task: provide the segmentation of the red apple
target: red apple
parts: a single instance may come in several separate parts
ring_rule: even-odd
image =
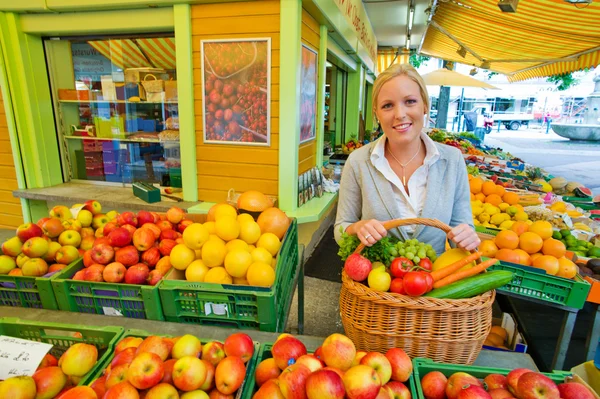
[[[42,227],[43,233],[47,236],[51,238],[55,238],[59,236],[65,229],[62,222],[59,218],[49,218],[43,223]]]
[[[508,390],[500,388],[496,388],[494,389],[488,391],[488,392],[492,398],[493,399],[515,399],[515,398]]]
[[[115,355],[113,359],[110,364],[113,369],[117,366],[124,364],[127,365],[132,362],[136,355],[137,348],[133,347],[128,347]]]
[[[146,223],[154,223],[154,216],[149,212],[144,210],[140,210],[137,214],[137,217],[138,225],[142,226]]]
[[[96,379],[90,386],[94,391],[99,399],[103,398],[105,394],[107,389],[105,384],[107,376],[105,375]]]
[[[16,236],[14,236],[3,243],[1,248],[3,254],[9,256],[13,257],[17,257],[22,251],[22,246],[23,244],[20,239]]]
[[[169,256],[172,250],[177,244],[175,240],[169,239],[165,239],[161,241],[160,240],[159,246],[158,248],[162,256]]]
[[[169,239],[174,241],[175,240],[179,237],[178,232],[172,229],[167,229],[160,232],[160,241]]]
[[[98,358],[98,349],[93,345],[82,343],[75,343],[68,348],[63,354],[59,360],[59,364],[64,374],[71,376],[82,377],[88,373],[95,365]]]
[[[277,340],[273,346],[271,351],[277,365],[283,371],[290,363],[291,359],[295,360],[308,353],[307,352],[305,345],[298,339],[292,336],[287,336]]]
[[[170,349],[164,339],[158,336],[149,336],[142,341],[137,348],[136,355],[146,352],[150,352],[154,353],[160,357],[162,361],[165,361],[168,357],[170,353]]]
[[[42,217],[44,218],[40,218],[36,223],[38,226],[42,228],[43,224],[48,220],[51,218],[47,217]]]
[[[130,232],[126,228],[118,227],[108,234],[108,238],[110,243],[113,247],[124,247],[130,244],[132,239]]]
[[[148,390],[145,396],[145,399],[179,399],[179,395],[177,389],[170,384],[164,383],[160,383]]]
[[[356,349],[352,341],[347,337],[341,334],[335,333],[325,339],[322,345],[322,355],[321,360],[323,360],[327,366],[335,367],[343,371],[349,370],[356,354]]]
[[[97,399],[97,396],[95,392],[91,387],[87,386],[78,386],[73,388],[69,389],[60,395],[57,399]],[[105,395],[104,399],[114,399],[112,398],[107,398]]]
[[[102,282],[104,281],[103,276],[103,274],[105,266],[99,264],[95,264],[85,269],[84,278],[85,281]]]
[[[185,213],[182,208],[175,207],[171,207],[167,212],[167,220],[173,224],[176,224],[183,220]]]
[[[212,341],[204,345],[202,349],[202,359],[207,361],[215,367],[221,360],[225,358],[225,354],[224,345],[220,342],[216,341]]]
[[[117,225],[116,221],[112,221],[107,223],[103,226],[102,233],[103,231],[103,237],[107,237],[114,231],[119,228],[118,223]]]
[[[276,378],[281,374],[281,371],[273,358],[267,358],[260,362],[255,371],[255,378],[256,382],[259,387],[269,380]]]
[[[42,368],[49,367],[57,366],[58,364],[58,360],[53,355],[48,353],[44,357],[40,363],[39,367],[38,365],[38,370]]]
[[[458,399],[493,399],[490,395],[483,387],[471,385],[462,388],[458,395]]]
[[[158,384],[162,379],[164,375],[163,361],[159,356],[154,353],[148,352],[138,354],[129,366],[127,373],[127,381],[136,388],[141,390],[150,388]]]
[[[540,373],[534,372],[523,373],[518,381],[517,388],[517,396],[521,399],[560,399],[561,395],[555,383],[551,379]]]
[[[34,277],[40,277],[44,275],[48,272],[48,267],[47,262],[40,258],[33,258],[28,260],[27,260],[21,269],[23,276]]]
[[[494,389],[498,388],[507,389],[507,377],[503,375],[499,374],[489,374],[489,375],[485,377],[483,381],[488,391]]]
[[[177,359],[169,359],[163,363],[164,371],[164,375],[162,380],[160,381],[166,383],[173,384],[172,373],[175,362],[176,363]]]
[[[115,348],[115,354],[117,354],[126,349],[130,347],[136,348],[137,349],[143,341],[143,339],[139,337],[126,337],[124,338],[118,342]]]
[[[411,399],[411,393],[407,386],[400,382],[395,381],[391,381],[384,385],[390,390],[393,399]],[[433,399],[426,395],[426,399]],[[445,394],[441,397],[445,399]]]
[[[131,245],[118,249],[115,253],[115,261],[121,263],[126,267],[135,265],[135,264],[139,263],[139,253],[137,249]]]
[[[255,399],[285,399],[280,389],[279,384],[279,380],[273,379],[265,382],[254,395],[252,398]]]
[[[98,201],[94,200],[89,200],[84,203],[84,207],[82,209],[88,210],[89,211],[94,215],[100,214],[102,209],[101,205]]]
[[[193,221],[184,219],[177,225],[177,231],[182,234],[189,225],[193,224]]]
[[[409,356],[400,348],[392,348],[386,352],[385,356],[389,361],[391,366],[392,372],[391,379],[395,381],[406,382],[409,378],[412,373],[413,369],[412,362]]]
[[[360,364],[368,366],[374,369],[378,374],[382,385],[384,385],[390,380],[392,373],[392,367],[387,357],[382,354],[378,352],[370,352],[360,360]]]
[[[40,258],[45,255],[49,248],[49,243],[44,238],[40,237],[33,237],[24,242],[22,249],[23,254],[31,258]]]
[[[351,365],[351,367],[358,365],[359,365],[362,358],[367,355],[368,352],[364,351],[357,351],[355,356]]]
[[[141,260],[144,263],[150,267],[154,267],[157,264],[161,257],[161,253],[157,247],[152,247],[142,253]]]
[[[174,359],[179,359],[186,356],[191,356],[199,358],[202,350],[202,344],[198,338],[190,334],[186,334],[179,338],[172,348],[171,353],[171,357]]]
[[[67,376],[62,371],[60,367],[46,367],[35,372],[32,377],[36,383],[37,391],[36,399],[51,399],[58,395],[58,394],[64,387],[67,382]]]
[[[73,274],[72,280],[84,281],[85,273],[85,269],[77,271],[74,275]]]
[[[311,372],[306,366],[293,364],[283,370],[278,378],[280,391],[286,399],[303,399],[307,397],[306,392],[306,381]],[[290,338],[287,337],[283,339]]]
[[[372,269],[372,265],[370,261],[366,258],[359,254],[352,254],[346,259],[344,267],[345,271],[349,277],[356,281],[362,281],[367,279],[369,273]]]
[[[106,393],[102,399],[139,399],[140,397],[138,392],[135,387],[133,387],[128,381],[124,381],[108,389]]]
[[[163,256],[159,261],[155,267],[155,271],[161,272],[160,273],[164,276],[170,270],[172,266],[170,262],[170,256]]]
[[[446,390],[447,379],[445,375],[438,371],[431,371],[424,376],[421,380],[421,385],[424,396],[428,399],[445,399],[446,395],[445,388]]]
[[[123,264],[118,262],[112,262],[105,267],[102,274],[104,281],[112,283],[121,283],[124,279],[125,274],[127,270]]]
[[[313,355],[312,354],[308,354],[306,355],[301,356],[296,360],[296,364],[303,364],[313,372],[318,370],[324,368],[324,363]]]
[[[521,376],[526,373],[531,372],[532,372],[532,370],[524,368],[518,368],[509,372],[506,377],[507,379],[508,390],[514,395],[516,396],[517,390],[518,381]]]
[[[174,384],[177,388],[183,391],[192,391],[200,388],[204,382],[207,374],[205,365],[201,360],[196,357],[190,356],[186,356],[177,360],[173,367],[172,376]]]
[[[0,384],[0,397],[5,398],[17,399],[15,398],[23,399],[36,398],[36,384],[35,380],[31,377],[27,376],[15,376],[7,379]]]
[[[334,367],[330,367],[329,366],[322,368],[325,370],[330,370],[336,372],[342,379],[345,373],[345,372],[341,370]]]
[[[162,231],[170,229],[173,229],[173,227],[172,223],[166,220],[161,220],[155,223],[159,228]]]
[[[140,228],[144,228],[149,230],[153,232],[155,240],[159,240],[159,239],[161,235],[161,230],[153,223],[147,223],[143,225],[142,224]]]
[[[95,239],[93,236],[89,236],[83,237],[82,235],[82,239],[79,248],[85,251],[90,250],[94,247],[93,246]]]
[[[137,227],[138,225],[138,221],[136,215],[132,212],[127,211],[129,212],[124,212],[118,216],[116,220],[118,225],[121,226],[128,224],[134,226],[132,227]]]
[[[141,228],[136,230],[133,234],[133,244],[138,250],[143,252],[147,250],[153,246],[155,242],[155,238],[154,233],[150,230],[146,228]]]
[[[381,387],[381,382],[379,376],[375,370],[368,366],[363,365],[359,365],[353,367],[346,371],[343,378],[344,385],[348,399],[375,399],[377,396]]]
[[[150,272],[148,266],[141,263],[135,265],[128,268],[125,274],[124,280],[126,284],[134,284],[141,285],[145,285]]]
[[[567,383],[563,383],[558,385],[558,389],[560,393],[562,399],[594,399],[595,397],[585,385],[575,382],[571,382]]]
[[[78,259],[80,255],[79,251],[75,247],[68,245],[59,248],[56,252],[55,257],[55,261],[58,263],[67,265],[73,262]],[[84,254],[85,256],[85,251]]]
[[[83,227],[80,232],[82,239],[86,238],[87,237],[91,237],[95,238],[95,232],[93,228],[89,227]]]
[[[16,233],[17,237],[23,242],[24,242],[34,237],[41,237],[45,234],[41,227],[36,224],[30,223],[25,223],[17,227]]]
[[[138,229],[130,224],[126,224],[122,226],[121,227],[129,231],[132,237],[133,237],[133,235],[137,230]]]
[[[226,356],[236,356],[241,358],[244,363],[248,361],[252,356],[254,352],[254,345],[251,337],[244,333],[235,333],[226,338],[224,345],[224,349]]]
[[[95,244],[93,248],[92,247],[92,252],[91,256],[93,261],[100,264],[106,265],[112,261],[114,256],[114,251],[113,247],[109,244],[99,243],[101,244]]]
[[[154,286],[163,279],[164,275],[158,270],[152,270],[148,275],[147,280],[146,278],[146,283],[151,286]]]
[[[105,375],[107,376],[105,384],[105,388],[109,389],[118,384],[122,382],[127,381],[128,375],[128,371],[131,363],[125,363],[114,366],[111,365],[110,371]]]
[[[206,368],[207,374],[204,382],[200,388],[200,390],[207,392],[211,390],[215,385],[215,375],[216,369],[212,364],[205,360],[202,360]]]
[[[343,399],[345,396],[345,389],[341,376],[330,370],[317,370],[308,376],[306,380],[306,392],[308,399]]]
[[[237,356],[228,356],[219,363],[216,367],[215,374],[215,385],[217,390],[226,395],[235,393],[242,384],[244,380],[246,372],[246,368],[242,359]]]
[[[446,394],[448,399],[457,399],[460,391],[464,386],[470,385],[483,387],[483,385],[478,379],[471,375],[467,373],[463,372],[458,372],[451,375],[448,379],[446,387]]]

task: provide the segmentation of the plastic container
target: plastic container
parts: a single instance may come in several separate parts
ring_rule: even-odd
[[[513,370],[507,369],[486,367],[438,363],[426,358],[413,358],[413,376],[415,387],[415,391],[412,397],[414,399],[425,399],[420,382],[423,376],[432,371],[438,371],[448,377],[457,372],[465,372],[481,380],[490,374],[497,374],[506,375]],[[552,373],[541,373],[549,378],[558,384],[564,382],[566,377],[572,375],[572,372],[555,371]]]
[[[41,308],[55,310],[59,309],[51,283],[61,275],[67,271],[73,269],[78,269],[83,263],[83,259],[78,259],[59,272],[49,277],[36,277],[18,276],[0,275],[0,305],[13,307],[36,308]]]
[[[54,346],[49,352],[58,359],[70,346],[76,343],[84,343],[91,344],[97,347],[98,351],[98,360],[95,366],[80,381],[79,385],[87,385],[97,373],[99,368],[105,364],[107,359],[112,356],[114,346],[125,330],[120,327],[108,326],[104,327],[88,326],[73,324],[42,322],[23,320],[16,318],[0,318],[0,335],[9,336],[29,340],[51,344]]]
[[[509,283],[497,289],[500,292],[508,292],[560,305],[577,309],[583,308],[587,297],[591,287],[589,283],[583,279],[580,275],[576,275],[575,279],[568,279],[546,274],[544,270],[502,261],[492,266],[487,270],[505,270],[513,272],[513,280]]]
[[[277,256],[276,275],[275,283],[269,288],[234,285],[226,285],[207,283],[194,283],[185,281],[183,272],[174,269],[166,275],[159,287],[164,314],[166,321],[174,322],[258,330],[263,331],[282,332],[284,328],[290,301],[293,295],[293,282],[299,262],[297,222],[294,218],[283,240],[280,251]]]
[[[115,283],[96,282],[72,280],[73,275],[84,267],[82,262],[73,268],[61,274],[57,279],[53,280],[52,284],[59,309],[67,311],[128,317],[133,318],[155,320],[164,320],[158,289],[161,281],[155,286]]]

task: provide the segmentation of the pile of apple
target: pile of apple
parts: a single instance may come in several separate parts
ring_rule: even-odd
[[[596,398],[585,385],[573,382],[563,383],[558,385],[545,375],[525,368],[520,368],[510,371],[506,376],[499,374],[489,374],[481,381],[477,378],[465,372],[458,372],[453,374],[448,378],[439,371],[433,371],[423,376],[420,383],[425,399],[527,399],[591,399]]]
[[[64,399],[88,398],[79,394],[83,387],[77,387],[83,377],[90,372],[97,363],[98,351],[94,345],[82,343],[76,343],[68,348],[58,360],[51,354],[46,355],[32,376],[22,376],[12,377],[0,383],[0,398],[39,399],[49,399],[57,397]]]
[[[237,391],[241,387],[246,375],[246,363],[253,357],[254,347],[251,337],[242,333],[236,333],[229,336],[224,343],[212,341],[202,345],[199,339],[189,334],[174,338],[151,336],[144,339],[137,337],[126,337],[115,346],[115,354],[110,364],[104,371],[103,375],[94,381],[77,399],[122,399],[143,397],[147,399],[233,399]]]
[[[411,399],[411,392],[404,384],[412,375],[412,362],[408,355],[400,348],[389,349],[386,353],[357,351],[352,341],[344,335],[335,333],[329,336],[313,354],[308,354],[305,346],[300,340],[288,334],[281,334],[271,349],[272,357],[262,360],[258,365],[255,372],[255,380],[259,388],[254,394],[253,399],[281,398],[290,399],[327,399]]]
[[[171,268],[171,251],[178,245],[183,242],[182,234],[192,221],[185,218],[185,212],[177,207],[171,207],[165,215],[141,210],[136,214],[132,212],[123,212],[104,224],[98,231],[91,247],[84,252],[83,257],[84,268],[76,272],[72,278],[76,280],[144,285],[156,285]]]
[[[101,205],[96,201],[91,200],[81,204],[75,204],[73,208],[81,207],[75,218],[68,207],[62,205],[53,207],[49,213],[49,217],[44,217],[36,223],[26,223],[19,226],[16,231],[16,236],[9,239],[2,244],[2,254],[0,258],[0,275],[23,276],[39,277],[62,269],[82,256],[84,251],[92,247],[98,229],[112,217],[116,217],[116,212],[112,211],[105,215],[101,213]]]

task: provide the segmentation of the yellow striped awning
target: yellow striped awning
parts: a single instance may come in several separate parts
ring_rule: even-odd
[[[408,50],[403,50],[390,49],[386,50],[378,50],[377,65],[377,73],[380,73],[384,71],[389,67],[394,64],[409,63],[410,53]],[[397,52],[399,54],[396,56]]]
[[[140,48],[151,62],[158,68],[162,68],[168,70],[176,69],[176,61],[175,42],[174,38],[144,38],[142,39],[136,39],[136,42]]]
[[[582,3],[575,4],[562,0],[519,0],[515,13],[501,11],[498,6],[498,0],[463,0],[458,1],[437,2],[435,13],[427,29],[420,52],[427,55],[447,60],[475,66],[506,74],[510,82],[539,77],[543,77],[597,67],[600,63],[600,2]]]
[[[168,70],[176,69],[176,64],[175,43],[174,38],[165,38],[120,39],[93,41],[88,41],[88,43],[120,69],[147,67],[162,68]]]

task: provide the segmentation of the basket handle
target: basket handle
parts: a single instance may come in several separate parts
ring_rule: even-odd
[[[406,219],[394,219],[386,221],[382,223],[383,227],[388,231],[394,228],[409,225],[423,225],[438,228],[446,233],[450,232],[452,228],[446,224],[436,219],[420,218],[410,218]],[[360,254],[365,247],[365,245],[361,242],[357,247],[354,252],[355,253]],[[473,249],[471,253],[475,252]],[[478,261],[475,263],[479,263],[479,259]]]
[[[144,81],[147,81],[148,76],[150,76],[154,79],[152,80],[158,80],[155,75],[151,74],[146,74],[144,77]]]

